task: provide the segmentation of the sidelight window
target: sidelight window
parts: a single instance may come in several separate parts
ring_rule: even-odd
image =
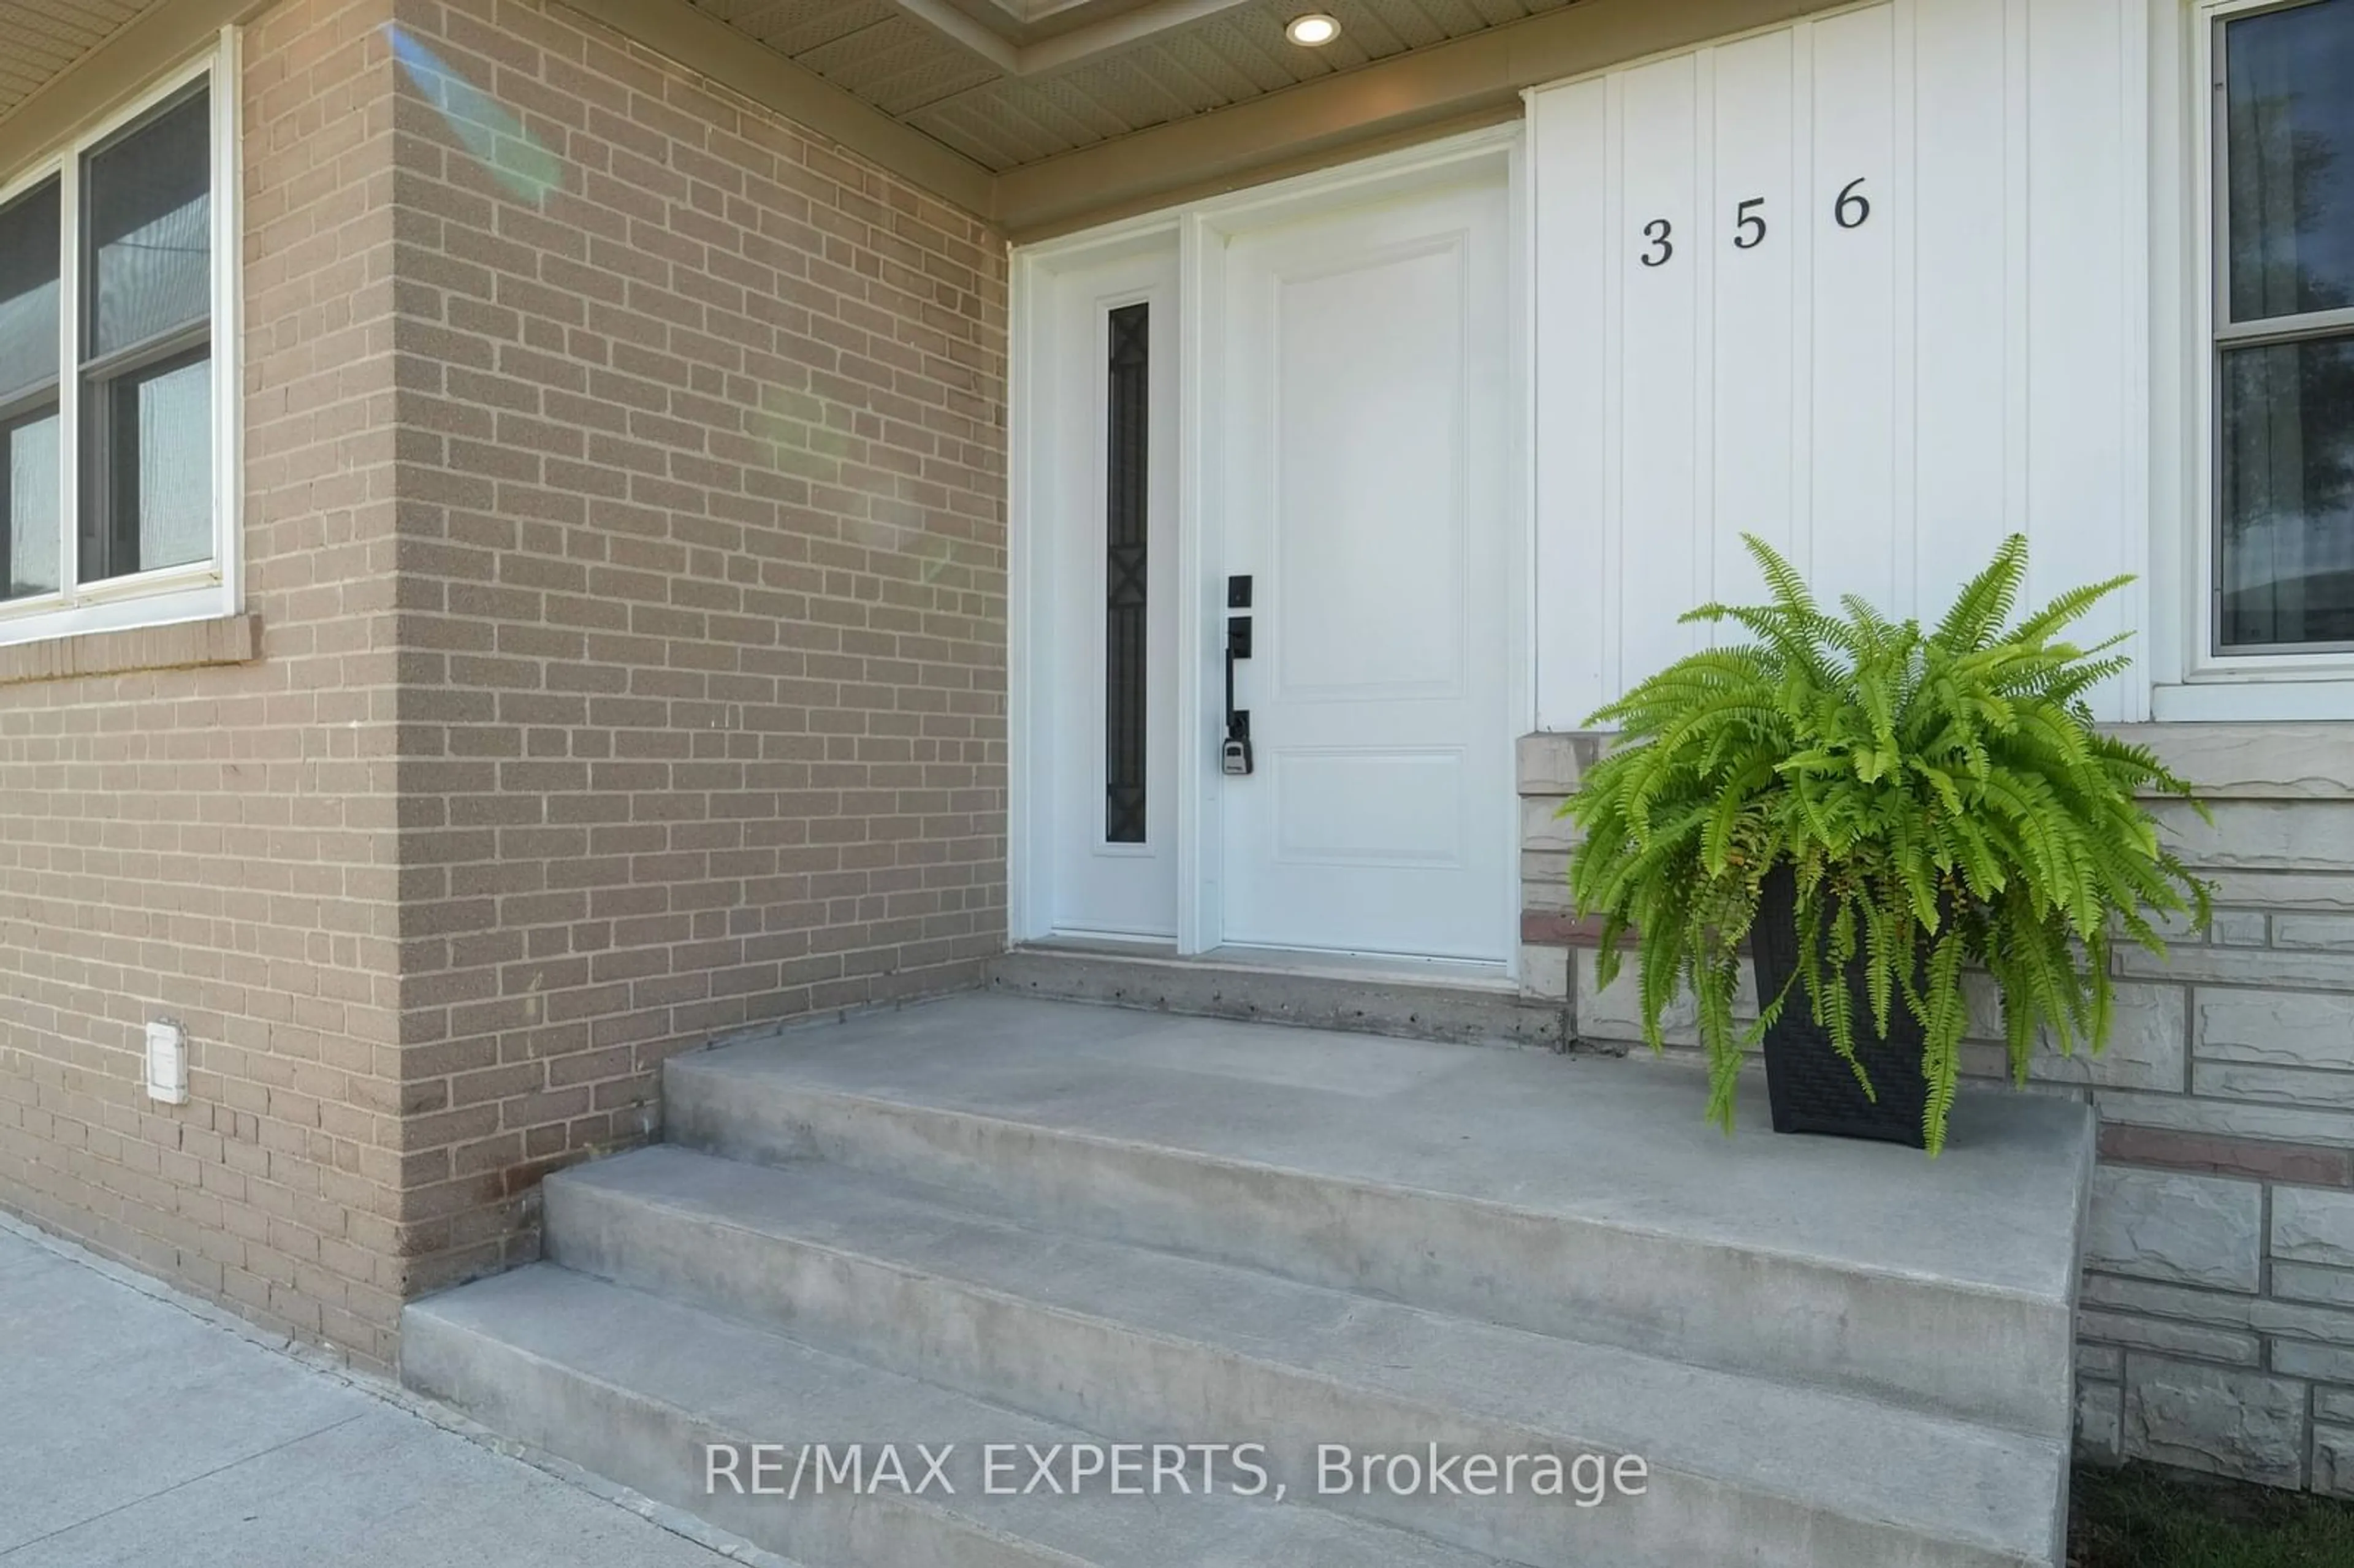
[[[1147,840],[1148,547],[1149,304],[1139,302],[1109,311],[1107,410],[1106,592],[1106,842],[1143,844]]]

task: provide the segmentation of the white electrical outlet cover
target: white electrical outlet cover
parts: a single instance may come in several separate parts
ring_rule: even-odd
[[[146,1025],[146,1088],[150,1098],[164,1104],[186,1104],[187,1099],[185,1036],[181,1027],[172,1020],[156,1020]]]

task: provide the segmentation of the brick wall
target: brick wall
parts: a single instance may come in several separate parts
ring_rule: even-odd
[[[2167,960],[2133,949],[2120,956],[2116,1033],[2101,1058],[2040,1056],[2033,1074],[2043,1089],[2089,1097],[2102,1120],[2080,1328],[2079,1447],[2090,1458],[2141,1457],[2276,1484],[2354,1495],[2354,725],[2147,726],[2134,732],[2211,796],[2211,827],[2175,802],[2159,807],[2189,861],[2217,885],[2218,916],[2204,937],[2184,932]],[[1579,1036],[1614,1049],[1639,1038],[1631,980],[1596,990],[1590,930],[1569,916],[1563,880],[1571,841],[1551,811],[1573,789],[1599,737],[1553,734],[1525,738],[1522,761],[1527,950],[1533,984],[1575,992]],[[1978,995],[1974,1034],[1991,1040],[1999,1019],[1991,995]],[[1974,1045],[1974,1071],[1999,1074],[1999,1045]],[[1674,1015],[1670,1041],[1691,1044],[1690,1018]],[[1749,1126],[1763,1127],[1762,1093],[1753,1096]]]
[[[244,39],[247,601],[262,626],[259,659],[220,666],[33,681],[0,687],[0,1203],[283,1330],[387,1361],[398,1299],[393,894],[391,501],[390,69],[379,29],[387,0],[291,0],[258,18]],[[141,1033],[158,1014],[179,1018],[191,1038],[189,1104],[151,1105],[141,1085]],[[133,634],[81,640],[80,669],[146,662]],[[230,622],[205,656],[241,659],[250,630]]]
[[[401,1057],[418,1285],[444,1282],[532,1255],[536,1180],[553,1167],[650,1136],[663,1056],[750,1022],[970,983],[1004,935],[1004,246],[972,218],[563,10],[525,0],[399,0],[400,553]]]

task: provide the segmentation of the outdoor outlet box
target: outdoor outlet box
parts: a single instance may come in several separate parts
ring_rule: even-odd
[[[186,1043],[184,1031],[177,1022],[161,1018],[146,1025],[146,1091],[151,1099],[161,1103],[180,1105],[187,1102]]]

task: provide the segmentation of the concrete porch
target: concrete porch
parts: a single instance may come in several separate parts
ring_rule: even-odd
[[[1456,1564],[1983,1568],[2058,1562],[2072,1417],[2073,1319],[2093,1123],[2081,1104],[2042,1097],[1966,1097],[1946,1156],[1767,1133],[1758,1115],[1729,1141],[1702,1123],[1700,1078],[1675,1065],[1431,1044],[975,993],[673,1058],[665,1081],[668,1143],[567,1171],[546,1185],[546,1262],[410,1305],[403,1321],[403,1378],[495,1426],[810,1564]],[[854,1444],[916,1443],[1258,1442],[1288,1498],[980,1495],[977,1460],[955,1496],[707,1494],[704,1444],[758,1442]],[[1318,1445],[1365,1451],[1642,1456],[1647,1487],[1584,1509],[1566,1497],[1318,1495]]]

